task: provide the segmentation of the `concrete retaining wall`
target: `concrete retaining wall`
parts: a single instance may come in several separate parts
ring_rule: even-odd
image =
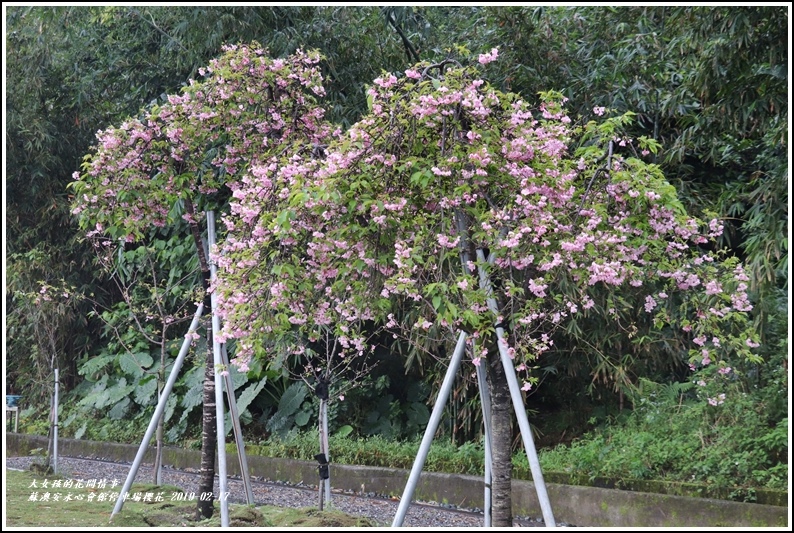
[[[791,527],[789,507],[737,502],[548,483],[547,490],[556,521],[578,526],[623,527]],[[423,472],[413,499],[442,502],[470,508],[483,506],[483,479],[475,476]],[[409,470],[331,464],[331,481],[334,488],[349,491],[362,491],[401,496],[409,474]],[[293,483],[318,484],[317,462],[248,456],[249,471],[252,476]],[[132,463],[139,446],[66,439],[59,439],[59,456],[94,458]],[[513,510],[515,515],[537,517],[542,516],[532,481],[513,480]],[[48,447],[45,437],[6,433],[6,452],[8,456],[28,456],[31,449]],[[164,465],[180,469],[199,469],[200,455],[198,451],[167,447],[164,451]],[[239,466],[236,454],[227,454],[227,468],[230,475],[239,476]],[[152,464],[154,451],[151,447],[144,457],[144,463]]]

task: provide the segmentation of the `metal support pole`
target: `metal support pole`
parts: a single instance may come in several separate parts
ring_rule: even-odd
[[[55,397],[54,392],[50,397],[50,410],[48,419],[49,425],[47,439],[48,439],[46,457],[46,463],[44,466],[51,469],[52,461],[53,444],[54,428],[54,415]]]
[[[166,402],[175,382],[191,343],[191,339],[186,336],[168,379],[160,397],[156,408],[127,477],[110,518],[110,522],[123,506],[124,495],[128,493],[130,489],[146,450],[149,442],[164,411]],[[203,311],[203,303],[199,303],[195,315],[190,325],[188,333],[195,331],[198,327],[199,321]]]
[[[449,396],[465,350],[466,333],[460,332],[456,347],[452,357],[422,440],[405,488],[398,507],[397,513],[391,527],[401,527],[420,476],[424,464],[428,454],[431,442],[438,427],[445,404]]]
[[[476,370],[483,412],[484,430],[484,450],[485,458],[484,487],[484,527],[491,527],[491,517],[492,499],[491,495],[492,467],[490,409],[490,399],[485,372],[485,368],[481,365],[477,365]],[[468,218],[461,209],[455,209],[455,215],[458,234],[461,238],[459,245],[461,264],[465,275],[474,275],[469,267],[470,257],[469,223]],[[471,348],[474,349],[474,343]]]
[[[214,377],[215,387],[216,417],[218,457],[219,496],[221,515],[221,527],[229,527],[228,495],[226,461],[225,438],[225,427],[223,393],[223,382],[220,370],[222,364],[221,347],[218,337],[220,330],[220,319],[217,313],[217,294],[213,291],[211,295],[212,326],[213,336],[213,352],[215,371]],[[208,234],[208,246],[210,253],[215,245],[215,220],[213,211],[206,211]],[[217,267],[214,262],[210,261],[211,282],[216,279]]]
[[[156,450],[154,466],[155,474],[155,484],[159,486],[162,485],[162,458],[163,432],[164,434],[163,425],[158,422],[155,439],[156,441]],[[158,403],[162,392],[163,384],[160,378],[158,381]]]
[[[229,405],[231,422],[233,426],[242,481],[246,492],[247,503],[251,505],[255,504],[253,495],[247,460],[239,417],[239,413],[235,399],[233,382],[230,373],[225,376],[226,389]],[[222,362],[228,369],[230,364],[225,343],[221,345]]]
[[[54,392],[53,433],[53,473],[58,474],[58,416],[59,394],[59,369],[55,368],[54,371],[55,380],[54,387]]]
[[[315,457],[317,458],[321,465],[318,469],[319,475],[320,473],[318,486],[319,490],[319,510],[322,511],[323,509],[325,481],[323,477],[322,465],[327,459],[327,451],[324,445],[323,424],[323,408],[325,405],[325,401],[321,396],[318,411],[318,426],[317,424],[318,433],[319,453]]]
[[[477,379],[480,392],[481,404],[483,413],[484,433],[484,453],[485,457],[484,490],[484,526],[489,528],[492,524],[492,518],[491,514],[492,508],[492,460],[491,437],[490,402],[489,391],[486,378],[484,365],[480,364],[476,368]]]
[[[322,511],[325,500],[330,504],[330,458],[328,440],[327,408],[328,402],[327,398],[320,396],[320,403],[318,413],[318,427],[319,445],[320,453],[315,456],[319,463],[318,471],[319,475],[319,482],[318,486],[319,492],[319,510]]]
[[[321,410],[322,414],[321,419],[321,428],[322,450],[326,457],[326,459],[330,464],[330,455],[328,437],[328,400],[323,400],[321,403]],[[325,500],[330,506],[331,504],[330,477],[323,480],[323,484],[325,491]],[[330,465],[329,467],[329,476],[330,474]]]
[[[556,526],[534,443],[525,408],[516,376],[514,366],[505,346],[503,327],[496,326],[496,330],[501,361],[504,368],[523,442],[529,461],[530,468],[541,508],[544,521],[546,527],[556,527]],[[498,316],[498,310],[495,299],[491,296],[492,292],[489,276],[481,264],[479,270],[481,287],[485,290],[489,309]],[[484,254],[481,249],[477,249],[477,257],[479,263],[485,262]]]

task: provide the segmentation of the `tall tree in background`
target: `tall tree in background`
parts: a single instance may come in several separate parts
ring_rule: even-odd
[[[101,6],[57,7],[3,6],[6,17],[6,177],[7,269],[10,274],[6,302],[9,329],[8,376],[17,387],[28,387],[30,396],[37,386],[28,379],[35,361],[30,359],[31,329],[36,319],[25,312],[25,305],[14,305],[14,295],[39,291],[38,280],[57,285],[61,280],[110,306],[119,297],[109,280],[97,279],[93,273],[91,248],[80,241],[67,209],[70,201],[65,186],[94,139],[94,132],[137,112],[142,105],[176,91],[217,53],[222,44],[261,39],[276,57],[287,55],[299,48],[322,47],[328,59],[323,65],[329,80],[330,114],[341,123],[352,124],[367,107],[361,80],[372,79],[382,67],[392,68],[389,58],[401,54],[397,38],[387,33],[377,8],[232,6],[202,7]],[[99,323],[90,323],[85,318],[91,309],[85,301],[63,317],[58,362],[66,389],[73,387],[78,361],[97,349]]]
[[[69,32],[59,27],[52,31],[48,20],[37,18],[34,24],[17,8],[8,13],[6,43],[6,120],[5,178],[6,264],[7,370],[10,379],[34,404],[39,397],[46,397],[50,379],[42,380],[42,372],[49,373],[51,356],[67,387],[72,385],[77,370],[73,354],[93,347],[92,335],[85,318],[87,307],[77,302],[64,314],[32,313],[21,295],[37,293],[41,283],[53,286],[65,283],[77,291],[92,290],[94,284],[101,286],[101,281],[90,276],[90,248],[79,245],[71,228],[64,177],[70,174],[68,169],[80,160],[73,150],[87,134],[80,126],[76,103],[71,98],[69,71],[59,57],[60,45],[69,40]],[[36,359],[35,329],[48,322],[54,328],[54,352],[46,355],[46,365]]]
[[[637,112],[636,121],[625,131],[632,136],[653,138],[662,145],[655,158],[691,212],[699,215],[714,209],[727,228],[716,244],[744,257],[749,277],[756,324],[765,342],[760,352],[767,356],[786,352],[788,175],[787,170],[787,94],[788,12],[786,7],[510,7],[475,11],[479,31],[470,38],[487,48],[507,42],[515,44],[500,50],[505,61],[494,63],[488,74],[495,84],[530,95],[540,88],[555,88],[570,98],[571,117],[592,118],[594,108],[611,108],[618,112]],[[620,358],[626,347],[592,332],[602,328],[591,323],[574,346],[557,342],[556,361],[549,369],[567,377],[555,388],[571,398],[588,381],[619,391],[633,384],[639,375],[684,376],[685,365],[665,365],[663,352],[653,365],[637,364],[637,357]],[[591,376],[586,368],[576,364],[586,354],[603,353],[604,374]],[[770,367],[786,370],[779,360]]]

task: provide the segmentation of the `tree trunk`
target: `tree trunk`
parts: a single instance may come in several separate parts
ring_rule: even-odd
[[[159,419],[156,431],[156,449],[154,465],[153,483],[158,486],[162,484],[162,464],[163,446],[164,424],[164,415]],[[157,397],[159,402],[162,394],[163,384],[162,380],[158,378],[158,392]]]
[[[328,398],[320,400],[320,419],[319,423],[320,443],[320,453],[325,454],[326,461],[330,462],[327,407],[328,409]],[[321,481],[321,490],[325,490],[325,496],[324,501],[329,505],[331,504],[330,481],[330,476],[329,478]],[[330,466],[329,468],[329,477],[330,475]]]
[[[201,454],[201,464],[199,486],[199,491],[197,499],[197,519],[210,518],[213,514],[215,466],[215,455],[217,444],[215,389],[214,376],[215,372],[212,345],[212,329],[208,326],[207,331],[208,346],[203,393],[202,441]]]
[[[512,403],[509,388],[499,355],[496,353],[488,356],[491,400],[492,450],[493,461],[492,466],[492,527],[512,527],[513,522],[511,488],[512,472]]]
[[[156,451],[155,456],[153,482],[158,486],[162,484],[162,461],[163,451],[164,419],[164,414],[159,419],[156,432]],[[165,367],[166,335],[167,325],[164,324],[161,344],[160,363],[157,380],[157,397],[159,402],[165,382]]]
[[[215,374],[212,327],[207,325],[207,355],[203,393],[201,465],[199,488],[199,492],[197,500],[197,519],[209,518],[213,515],[215,460],[217,441],[216,410],[214,377]],[[185,209],[189,215],[189,226],[194,239],[202,273],[202,283],[205,291],[204,300],[204,309],[211,309],[211,303],[209,291],[210,275],[209,265],[201,237],[200,229],[196,220],[196,214],[191,200],[188,197],[185,201]]]

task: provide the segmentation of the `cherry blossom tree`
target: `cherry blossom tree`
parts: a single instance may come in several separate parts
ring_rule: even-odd
[[[602,311],[617,317],[616,306],[644,307],[655,328],[642,338],[650,343],[663,327],[692,342],[686,356],[692,365],[724,372],[733,360],[758,358],[751,351],[758,339],[748,326],[747,278],[736,258],[724,258],[709,245],[721,232],[719,220],[701,221],[688,216],[659,168],[642,160],[658,147],[651,139],[625,140],[619,132],[631,119],[630,114],[577,125],[564,113],[564,98],[552,92],[542,93],[540,106],[533,107],[520,95],[498,92],[481,79],[476,69],[449,60],[437,64],[421,63],[399,75],[385,73],[367,90],[371,112],[327,147],[323,160],[300,161],[276,174],[257,171],[260,179],[236,190],[239,212],[250,232],[236,233],[236,222],[229,222],[218,289],[226,325],[224,335],[239,339],[241,364],[262,351],[265,339],[299,329],[311,337],[321,327],[335,327],[344,351],[361,354],[368,349],[362,334],[368,324],[379,323],[420,346],[450,343],[458,331],[468,332],[473,364],[488,364],[493,393],[495,525],[511,525],[509,400],[503,368],[494,357],[497,325],[509,332],[503,341],[528,391],[538,379],[529,371],[575,315]],[[495,286],[496,315],[486,306],[487,290],[480,273]],[[291,197],[283,210],[261,208],[280,195]],[[482,65],[497,59],[497,49],[478,57]]]
[[[82,172],[76,172],[71,186],[75,195],[73,210],[89,237],[103,238],[108,246],[113,239],[131,242],[145,239],[160,227],[175,223],[180,215],[188,222],[195,242],[206,290],[205,308],[209,308],[210,269],[201,237],[202,212],[217,209],[225,204],[236,183],[252,179],[247,169],[264,164],[273,164],[310,153],[323,143],[330,130],[315,99],[325,93],[318,65],[320,54],[299,51],[285,59],[271,59],[256,43],[251,46],[228,46],[221,56],[199,72],[205,79],[199,82],[191,80],[181,95],[172,95],[159,105],[154,105],[122,124],[97,133],[98,146],[86,158]],[[202,492],[213,492],[215,433],[214,363],[209,350],[205,376],[202,448]],[[198,501],[197,514],[208,518],[212,513],[212,500]],[[212,346],[211,328],[207,328],[208,346]]]

